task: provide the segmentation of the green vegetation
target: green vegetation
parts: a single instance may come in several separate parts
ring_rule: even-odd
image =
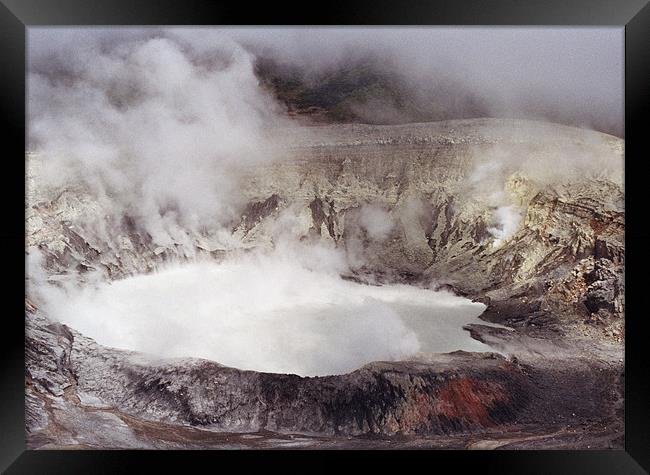
[[[308,116],[311,120],[323,122],[355,122],[375,124],[390,124],[440,120],[454,118],[469,118],[484,115],[480,103],[471,94],[461,94],[455,85],[442,82],[436,83],[434,77],[427,91],[415,87],[397,72],[399,68],[385,68],[376,57],[362,60],[336,68],[308,74],[294,66],[281,65],[269,59],[257,58],[255,73],[265,87],[269,89],[278,100],[286,106],[290,116]]]

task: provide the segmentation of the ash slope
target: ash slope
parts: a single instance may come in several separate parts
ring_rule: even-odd
[[[336,125],[309,129],[311,133],[284,137],[285,160],[242,173],[242,188],[247,202],[228,239],[210,230],[192,231],[179,226],[170,245],[155,243],[132,216],[112,216],[82,188],[47,191],[38,186],[38,158],[31,158],[27,216],[28,244],[41,250],[50,279],[80,278],[97,272],[109,279],[150,271],[171,260],[187,260],[203,255],[219,258],[245,249],[275,246],[280,220],[294,237],[328,242],[346,251],[353,279],[444,286],[489,305],[482,318],[512,326],[514,332],[475,325],[468,329],[474,337],[512,356],[465,354],[437,355],[418,362],[376,363],[344,376],[311,378],[240,371],[202,360],[154,362],[143,356],[104,348],[64,326],[52,322],[31,304],[27,313],[27,381],[28,439],[31,446],[188,447],[223,446],[225,442],[206,430],[312,434],[305,446],[335,446],[339,436],[406,435],[429,446],[605,447],[622,445],[622,364],[624,232],[623,189],[617,175],[592,176],[571,167],[555,177],[553,168],[564,162],[603,161],[622,171],[622,140],[602,134],[545,123],[486,119],[396,126]],[[519,228],[500,245],[495,245],[498,208],[508,205],[522,214]],[[387,236],[377,236],[361,224],[365,206],[380,207],[393,224]],[[234,446],[272,445],[277,436],[239,440]],[[106,440],[91,434],[88,426],[100,422],[110,429]],[[496,200],[477,184],[491,183],[498,196]],[[98,216],[107,216],[104,226],[88,226]],[[496,172],[484,161],[504,159]]]

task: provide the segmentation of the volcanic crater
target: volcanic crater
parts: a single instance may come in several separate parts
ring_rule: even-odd
[[[26,408],[28,445],[32,448],[389,447],[476,448],[623,448],[624,219],[622,174],[624,141],[607,134],[542,122],[495,118],[384,126],[356,124],[324,125],[283,132],[274,151],[280,158],[237,172],[243,201],[229,224],[217,228],[191,228],[169,219],[169,241],[160,242],[135,215],[116,215],[84,187],[45,188],[39,185],[40,156],[29,154],[26,214],[28,258],[36,270],[29,275],[26,303]],[[148,327],[137,327],[137,304],[147,293],[160,307]],[[558,166],[567,162],[597,161],[609,164],[615,172],[595,174]],[[106,328],[84,324],[84,318],[103,309]],[[278,304],[260,320],[254,303]],[[157,347],[141,337],[127,343],[137,331],[149,333]],[[239,331],[246,346],[238,348],[228,336]],[[196,266],[192,279],[182,280],[178,273]],[[166,285],[156,286],[155,279],[176,272]],[[496,168],[489,164],[502,157],[517,157]],[[120,284],[149,282],[120,293]],[[69,302],[68,313],[61,313],[56,300]],[[194,333],[183,333],[189,319]]]

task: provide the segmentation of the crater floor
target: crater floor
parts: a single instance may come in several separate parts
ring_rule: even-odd
[[[444,353],[457,350],[474,351],[495,351],[488,346],[472,338],[462,327],[467,324],[482,322],[477,318],[486,306],[444,291],[436,291],[400,284],[370,286],[342,279],[337,275],[311,270],[286,260],[262,257],[252,260],[217,263],[205,262],[175,266],[159,272],[64,291],[51,290],[46,311],[48,315],[106,346],[143,352],[164,357],[199,357],[241,369],[278,373],[293,373],[305,376],[344,374],[374,361],[408,360],[420,353]]]

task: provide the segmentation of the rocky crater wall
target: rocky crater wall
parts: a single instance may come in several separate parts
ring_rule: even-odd
[[[469,329],[474,337],[510,355],[455,354],[431,356],[428,360],[371,364],[346,375],[313,378],[242,371],[203,360],[154,361],[142,355],[106,348],[43,315],[28,288],[27,331],[27,368],[28,433],[33,446],[92,444],[79,416],[115,418],[115,446],[148,446],[128,431],[145,421],[224,431],[268,431],[357,436],[363,434],[463,434],[522,425],[554,426],[579,421],[615,420],[622,396],[622,345],[624,317],[624,214],[622,178],[623,144],[618,138],[567,127],[522,121],[472,120],[398,126],[325,126],[312,129],[308,135],[285,137],[284,159],[258,168],[238,171],[244,200],[239,216],[223,229],[190,229],[172,221],[167,242],[157,242],[133,216],[112,214],[105,201],[97,201],[84,185],[52,191],[39,186],[39,157],[28,157],[27,251],[39,255],[50,283],[68,279],[115,279],[155,270],[166,263],[201,258],[219,259],[256,249],[269,249],[286,239],[323,244],[345,253],[349,269],[344,277],[364,282],[399,282],[432,288],[448,288],[489,305],[482,318],[514,328],[501,333],[478,326]],[[615,173],[584,173],[579,166],[561,170],[566,180],[557,180],[558,170],[545,170],[575,158],[577,164],[589,159],[610,165]],[[506,235],[508,219],[517,225]]]

